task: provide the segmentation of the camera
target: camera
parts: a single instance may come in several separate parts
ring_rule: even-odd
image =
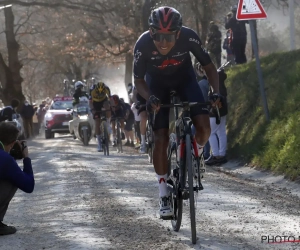
[[[26,147],[26,143],[27,142],[23,141],[19,144],[21,144],[21,146],[16,142],[12,148],[10,152],[10,154],[14,159],[18,160],[23,159],[23,151],[27,146]]]

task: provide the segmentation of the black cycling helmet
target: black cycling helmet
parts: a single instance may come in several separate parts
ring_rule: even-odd
[[[182,17],[180,13],[175,9],[171,7],[163,6],[165,7],[160,7],[156,9],[154,9],[150,15],[148,22],[150,28],[161,31],[178,31],[181,29],[182,25]]]

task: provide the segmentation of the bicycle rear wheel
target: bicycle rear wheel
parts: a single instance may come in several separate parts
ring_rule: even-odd
[[[171,221],[172,226],[173,230],[177,232],[180,229],[182,220],[183,204],[183,200],[180,194],[179,189],[180,171],[179,167],[177,163],[177,149],[176,144],[171,143],[171,146],[169,154],[168,163],[168,174],[173,186],[172,200],[173,204],[174,217]]]
[[[186,165],[188,172],[188,176],[189,196],[190,213],[191,227],[191,231],[192,243],[195,244],[196,244],[196,228],[195,209],[194,189],[193,183],[194,175],[194,174],[192,162],[192,153],[191,149],[192,145],[191,143],[191,139],[190,135],[186,135],[185,141],[186,145],[186,155],[185,153],[186,161]]]

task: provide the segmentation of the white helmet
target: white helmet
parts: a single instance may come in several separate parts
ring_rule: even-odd
[[[78,82],[75,82],[75,89],[80,88],[78,87],[83,87],[84,85],[84,83],[80,81],[76,81]]]

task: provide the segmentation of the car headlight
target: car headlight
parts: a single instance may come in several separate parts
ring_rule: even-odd
[[[82,115],[80,116],[79,114],[79,118],[82,120],[87,120],[88,119],[88,115]]]
[[[50,113],[46,113],[45,118],[49,119],[53,118],[53,115]]]

